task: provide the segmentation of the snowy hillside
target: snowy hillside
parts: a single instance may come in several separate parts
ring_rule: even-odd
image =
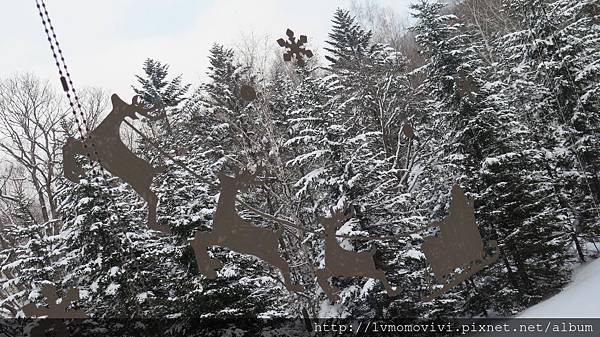
[[[522,318],[596,318],[600,317],[600,259],[597,259],[578,269],[574,274],[572,283],[567,286],[563,291],[545,301],[526,310],[517,317]]]

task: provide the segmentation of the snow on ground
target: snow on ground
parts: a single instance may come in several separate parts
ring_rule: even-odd
[[[600,318],[600,258],[579,267],[574,273],[572,282],[563,289],[560,293],[524,311],[517,316],[519,318]]]

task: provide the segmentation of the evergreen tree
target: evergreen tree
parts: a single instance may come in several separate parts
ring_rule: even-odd
[[[140,87],[132,86],[135,93],[140,96],[142,100],[146,105],[151,106],[161,107],[161,114],[156,117],[162,119],[161,123],[165,127],[166,132],[170,132],[170,123],[167,111],[172,114],[176,113],[176,109],[185,98],[186,94],[191,84],[182,85],[182,74],[170,80],[167,79],[168,75],[169,65],[149,58],[143,64],[144,75],[135,75]]]
[[[428,62],[425,68],[428,75],[422,89],[431,92],[440,103],[439,107],[446,110],[444,118],[448,127],[445,150],[447,162],[456,174],[455,178],[475,200],[476,214],[484,240],[496,239],[499,243],[501,259],[512,285],[518,289],[519,297],[505,296],[499,303],[505,303],[504,312],[510,312],[516,307],[530,304],[540,299],[540,294],[552,292],[563,284],[569,275],[563,263],[569,258],[569,254],[564,248],[565,226],[552,207],[548,208],[537,202],[540,195],[548,196],[558,209],[557,196],[553,189],[549,189],[546,181],[531,178],[546,173],[538,152],[529,150],[533,144],[523,128],[513,123],[517,115],[515,109],[508,104],[501,78],[497,78],[497,70],[484,63],[479,57],[482,45],[469,27],[464,25],[454,16],[442,14],[442,5],[423,2],[414,6],[420,21],[415,27],[416,37],[427,57]],[[469,282],[462,297],[466,300],[466,309],[472,314],[486,314],[491,303],[486,300],[499,289],[479,289],[474,282]],[[538,261],[545,269],[525,268],[531,261]],[[539,250],[534,252],[521,249],[523,242],[531,242],[526,246],[535,246]],[[524,283],[517,285],[512,271],[513,267]],[[487,279],[486,287],[499,285]],[[546,281],[534,285],[533,279],[542,279]],[[544,224],[544,231],[536,230],[539,225]],[[554,261],[547,261],[548,256],[552,256]],[[513,239],[521,244],[511,244]],[[515,191],[509,194],[505,188]],[[561,275],[553,279],[549,275]],[[493,174],[489,175],[492,166]]]
[[[597,1],[568,1],[564,0],[540,5],[542,15],[537,25],[532,28],[534,37],[549,42],[545,43],[534,43],[531,52],[537,64],[544,64],[543,70],[538,72],[537,80],[547,85],[550,94],[548,98],[553,104],[554,111],[553,120],[560,133],[556,144],[566,150],[560,157],[560,178],[567,182],[562,190],[568,194],[576,217],[577,231],[588,237],[597,236],[600,213],[600,173],[597,159],[600,155],[597,140],[600,135],[600,115],[598,101],[594,98],[598,87],[599,73],[595,64],[600,52],[589,42],[597,39],[600,33],[597,26],[599,18]],[[573,18],[577,21],[569,25],[560,24]]]
[[[276,309],[276,298],[272,294],[282,292],[273,278],[264,277],[270,274],[264,263],[257,263],[256,258],[230,251],[226,248],[216,247],[210,249],[224,264],[216,280],[209,280],[200,275],[196,266],[196,258],[190,244],[196,231],[211,231],[212,219],[218,199],[220,188],[216,173],[223,172],[230,175],[233,166],[243,167],[245,163],[251,164],[256,160],[251,146],[255,143],[257,121],[253,120],[255,115],[248,103],[241,99],[239,91],[246,77],[244,68],[236,63],[233,52],[216,44],[211,50],[209,73],[209,82],[196,89],[190,99],[183,105],[180,117],[173,126],[174,133],[165,136],[163,146],[179,163],[196,173],[193,175],[172,161],[166,161],[165,173],[157,178],[156,188],[160,201],[159,217],[168,224],[176,236],[177,262],[187,271],[187,278],[195,279],[203,290],[186,296],[181,300],[188,305],[184,312],[185,317],[205,316],[224,320],[248,316],[255,317],[266,311],[285,312]]]
[[[182,74],[170,80],[167,79],[169,69],[169,65],[152,59],[146,59],[143,65],[144,76],[136,75],[140,87],[132,86],[136,94],[139,95],[144,102],[151,106],[177,107],[185,98],[185,96],[191,84],[182,85]]]
[[[356,21],[355,17],[348,11],[338,8],[334,14],[332,31],[329,35],[330,40],[326,42],[331,46],[324,49],[332,54],[325,57],[327,60],[334,64],[341,63],[347,65],[367,52],[371,42],[372,32],[364,30]]]
[[[22,306],[32,300],[41,300],[40,288],[45,284],[54,284],[60,276],[60,269],[55,265],[59,258],[55,251],[57,238],[49,235],[53,222],[45,223],[39,223],[35,218],[32,211],[33,203],[22,188],[17,188],[11,198],[14,205],[12,212],[13,222],[5,227],[2,234],[11,245],[2,250],[1,258],[4,263],[0,274],[2,277],[2,291],[0,291],[0,307],[10,312],[11,317],[23,317]],[[3,292],[8,293],[7,297],[3,296]]]

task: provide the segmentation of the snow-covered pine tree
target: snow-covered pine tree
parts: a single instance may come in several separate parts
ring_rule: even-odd
[[[177,108],[184,99],[186,94],[190,87],[190,84],[182,85],[182,74],[172,79],[167,79],[169,72],[169,65],[149,58],[143,63],[143,75],[136,75],[139,86],[132,86],[135,93],[141,97],[142,102],[149,106],[161,106],[160,114],[155,117],[160,120],[160,125],[164,128],[166,132],[170,132],[170,116],[177,113]],[[146,121],[148,124],[152,121]]]
[[[327,43],[331,46],[324,49],[331,54],[325,58],[333,64],[349,62],[346,66],[350,66],[353,62],[353,59],[359,56],[367,51],[371,43],[372,32],[364,30],[358,23],[353,15],[349,11],[338,8],[334,14],[332,21],[333,24],[332,31],[329,35],[329,40]]]
[[[132,200],[137,198],[134,192],[124,185],[111,185],[102,177],[81,180],[80,184],[73,184],[63,181],[58,198],[64,225],[62,229],[59,250],[61,254],[60,266],[64,276],[59,281],[61,288],[74,287],[80,290],[82,308],[92,316],[97,318],[118,317],[146,317],[161,316],[172,313],[173,305],[169,299],[177,298],[175,293],[178,270],[172,261],[174,249],[168,238],[159,238],[156,232],[150,232],[145,225],[144,217],[140,217],[140,210]]]
[[[146,59],[143,65],[144,76],[136,75],[140,87],[132,86],[136,94],[140,96],[143,101],[149,105],[156,105],[170,107],[178,106],[184,99],[184,97],[191,84],[182,85],[182,74],[170,80],[167,79],[169,69],[169,65],[152,59]]]
[[[403,57],[388,46],[370,44],[370,33],[364,31],[347,12],[338,9],[334,18],[334,28],[329,41],[330,58],[334,61],[325,77],[317,73],[301,74],[299,84],[286,96],[282,97],[288,129],[288,139],[285,145],[286,167],[292,176],[296,217],[308,229],[321,230],[316,215],[326,215],[331,207],[345,203],[357,212],[356,219],[344,225],[339,234],[395,234],[409,229],[409,225],[397,217],[397,212],[410,208],[398,194],[403,191],[405,172],[407,142],[400,132],[405,117],[407,82]],[[392,314],[407,316],[419,316],[408,299],[394,308],[389,307],[390,300],[382,291],[380,284],[374,280],[334,278],[333,283],[341,289],[342,307],[330,307],[327,299],[321,299],[320,315],[330,316],[359,315],[383,317]],[[417,284],[418,275],[407,273],[405,269],[393,276],[391,263],[403,264],[403,252],[399,247],[407,246],[406,241],[373,243],[343,240],[342,247],[351,250],[364,250],[376,245],[382,253],[376,257],[378,266],[387,271],[392,284]],[[312,235],[311,250],[318,261],[324,256],[319,237]],[[411,298],[418,295],[413,286],[401,289],[410,294]],[[375,309],[367,303],[377,303]],[[413,266],[410,260],[406,265]],[[355,44],[360,39],[360,46]]]
[[[600,171],[599,165],[600,149],[597,144],[600,137],[600,102],[596,99],[599,88],[600,73],[596,64],[600,53],[595,42],[600,36],[598,6],[597,1],[578,1],[558,0],[540,5],[541,16],[536,25],[530,28],[535,39],[530,55],[540,65],[537,75],[538,81],[544,83],[550,92],[549,100],[554,104],[554,122],[558,129],[557,138],[558,145],[564,149],[560,164],[561,177],[570,183],[565,184],[563,189],[569,196],[575,217],[576,230],[578,234],[593,240],[598,238],[600,218]]]
[[[551,183],[560,207],[554,210],[560,217],[568,220],[563,231],[573,238],[573,247],[582,262],[585,258],[580,237],[586,237],[591,241],[595,240],[593,220],[597,215],[589,183],[593,181],[589,168],[593,166],[591,161],[589,166],[583,165],[578,151],[583,150],[587,146],[573,146],[580,140],[590,145],[590,140],[583,130],[593,131],[593,127],[586,126],[576,132],[573,122],[574,111],[581,110],[591,118],[585,118],[588,122],[594,120],[594,103],[588,106],[590,114],[579,108],[581,104],[580,95],[570,75],[572,70],[576,72],[586,67],[580,64],[572,69],[566,68],[569,63],[577,64],[583,60],[590,60],[584,53],[563,57],[562,53],[567,53],[575,47],[567,47],[564,41],[554,40],[560,33],[559,28],[548,21],[548,8],[556,8],[561,2],[519,1],[515,0],[504,3],[504,11],[513,19],[513,30],[498,38],[495,47],[503,62],[499,67],[504,77],[504,95],[509,103],[516,112],[517,119],[525,128],[523,132],[531,143],[530,148],[542,149],[542,154],[545,158],[546,175],[552,178]],[[563,13],[569,17],[582,17],[574,23],[586,26],[589,22],[585,15],[575,14],[582,8],[579,3],[573,3],[565,8],[562,2],[563,9],[550,11],[556,15]],[[587,29],[574,29],[573,36],[587,33]],[[593,53],[593,48],[583,48]],[[587,75],[596,76],[593,71]]]
[[[506,80],[498,77],[497,66],[486,64],[479,56],[484,51],[482,42],[469,26],[461,23],[455,15],[442,14],[443,5],[424,1],[414,6],[419,23],[415,26],[416,38],[427,57],[427,78],[424,83],[424,89],[428,90],[439,103],[438,107],[446,111],[444,119],[448,124],[445,155],[449,164],[457,174],[456,179],[475,200],[476,215],[484,240],[494,239],[499,242],[501,258],[510,279],[514,279],[512,267],[528,282],[527,286],[518,285],[519,290],[527,293],[502,309],[507,313],[513,309],[512,305],[522,305],[534,302],[542,295],[554,291],[563,284],[568,274],[567,270],[562,264],[569,256],[564,247],[564,224],[553,210],[537,203],[539,195],[548,196],[556,206],[557,199],[553,189],[548,189],[547,181],[538,177],[545,172],[538,152],[530,150],[531,142],[524,135],[523,128],[513,123],[516,118],[516,110],[507,104],[507,93],[501,89],[507,86],[500,81]],[[492,281],[484,276],[474,276],[465,286],[454,289],[466,301],[463,310],[471,314],[487,314],[486,308],[490,307],[489,296],[497,290],[482,289],[477,281],[481,277],[486,278],[485,286],[495,287],[505,281]],[[543,255],[521,251],[522,246],[510,244],[513,239],[519,242],[530,242],[530,246],[538,246]],[[537,261],[547,269],[527,269],[525,261]],[[501,192],[508,184],[516,191],[513,195]],[[543,279],[548,282],[541,282],[532,287],[531,279]],[[553,273],[560,276],[552,281],[547,277]],[[520,206],[517,214],[507,208]],[[541,224],[545,224],[543,230],[536,228]],[[547,261],[548,256],[553,256],[553,261]],[[511,226],[512,220],[521,218]],[[513,225],[515,230],[508,230]]]
[[[542,151],[531,149],[487,158],[481,170],[481,179],[486,188],[481,194],[482,203],[479,209],[479,220],[488,226],[489,237],[498,241],[500,254],[499,263],[483,271],[473,279],[477,285],[478,299],[469,303],[474,313],[479,313],[491,310],[505,314],[513,314],[539,301],[544,297],[559,290],[568,280],[571,271],[566,266],[571,257],[569,250],[571,236],[565,231],[566,221],[557,211],[561,209],[558,196],[552,185],[552,177],[546,173],[546,160]]]
[[[247,165],[258,162],[253,146],[260,135],[255,113],[240,96],[240,88],[250,77],[245,68],[236,62],[234,52],[220,45],[214,45],[210,53],[209,81],[198,88],[181,108],[180,117],[173,124],[173,134],[164,135],[163,150],[168,152],[180,163],[196,174],[192,174],[171,160],[165,161],[165,173],[157,177],[156,190],[160,200],[159,219],[168,223],[176,237],[177,260],[187,272],[188,277],[198,280],[204,290],[190,295],[186,300],[188,307],[183,316],[200,316],[225,320],[247,316],[254,317],[268,311],[275,317],[286,311],[277,308],[278,296],[272,296],[274,292],[285,294],[275,279],[281,277],[262,263],[257,263],[256,258],[236,253],[220,247],[211,248],[212,252],[225,263],[216,280],[208,280],[199,274],[196,267],[196,258],[190,244],[196,230],[206,231],[212,228],[212,217],[218,200],[220,188],[216,173],[221,172],[231,175],[234,165],[242,169]]]
[[[11,317],[23,317],[22,306],[32,301],[41,299],[40,289],[43,284],[53,284],[60,274],[59,268],[53,263],[60,259],[55,250],[57,243],[57,237],[51,235],[52,222],[48,223],[38,222],[34,216],[33,203],[27,195],[25,189],[17,188],[10,197],[14,208],[10,214],[12,221],[4,227],[2,234],[9,246],[2,249],[1,257],[3,262],[0,273],[3,288],[0,292],[0,308],[9,312]]]
[[[474,73],[480,65],[474,46],[470,42],[463,23],[457,17],[446,10],[444,4],[430,1],[422,1],[411,6],[414,16],[418,21],[412,29],[426,63],[419,71],[424,72],[424,80],[419,89],[430,101],[432,112],[436,117],[431,122],[443,129],[440,133],[443,137],[433,140],[443,154],[436,161],[445,168],[445,185],[424,186],[421,192],[432,197],[436,193],[446,195],[452,185],[458,183],[471,197],[479,191],[479,180],[477,174],[480,164],[489,153],[487,146],[493,146],[494,137],[492,127],[497,125],[495,110],[488,110],[486,114],[481,113],[484,108],[478,88],[480,84]],[[436,316],[454,316],[460,312],[460,307],[467,299],[455,293],[461,289],[455,289],[444,297],[444,304],[436,302]],[[443,209],[438,206],[434,210],[434,216],[443,216]],[[432,192],[431,188],[443,189]]]

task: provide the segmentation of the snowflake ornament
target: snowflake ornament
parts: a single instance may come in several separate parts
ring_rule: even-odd
[[[304,44],[307,43],[307,36],[303,35],[302,34],[298,40],[294,37],[294,32],[289,29],[287,29],[286,33],[288,40],[281,38],[277,40],[277,41],[280,46],[289,49],[283,55],[284,61],[291,61],[293,56],[295,56],[297,64],[300,66],[304,66],[304,56],[310,58],[314,56],[311,50],[305,49]]]

